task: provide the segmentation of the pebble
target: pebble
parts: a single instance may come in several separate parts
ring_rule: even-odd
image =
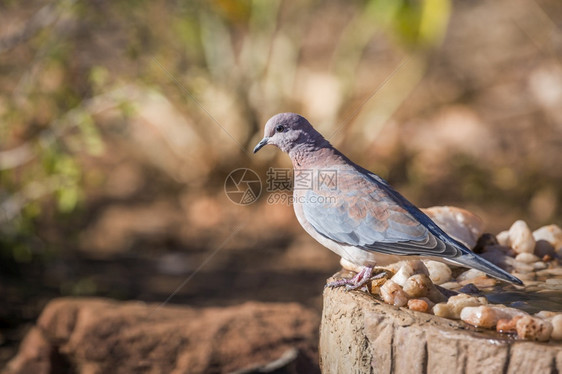
[[[517,261],[514,261],[513,265],[512,265],[514,270],[519,273],[528,273],[533,271],[534,270],[533,266],[526,263],[521,262]]]
[[[437,285],[440,285],[449,281],[452,277],[452,271],[448,265],[441,262],[430,260],[423,261],[429,272],[429,276],[432,282]]]
[[[536,230],[532,234],[536,241],[540,240],[544,240],[548,242],[556,249],[562,248],[562,229],[558,226],[554,224],[544,226]]]
[[[403,290],[401,286],[392,280],[389,280],[383,284],[380,288],[380,295],[383,300],[387,303],[398,307],[402,307],[408,304],[408,296]]]
[[[551,320],[552,325],[553,329],[552,328],[551,338],[555,340],[562,340],[562,314],[556,314]]]
[[[532,264],[534,270],[542,270],[547,268],[547,264],[546,263],[542,261],[539,261]]]
[[[539,341],[543,342],[549,340],[553,329],[553,325],[549,321],[527,315],[520,318],[516,323],[516,329],[518,338],[528,340]]]
[[[463,308],[460,314],[460,319],[474,326],[488,328],[492,328],[496,326],[499,319],[511,319],[516,316],[525,316],[528,314],[515,308],[485,305],[480,306],[470,306]]]
[[[430,309],[428,302],[422,299],[410,299],[407,304],[409,309],[412,310],[427,313]]]
[[[464,294],[460,294],[450,298],[447,302],[449,306],[451,312],[455,319],[460,319],[461,311],[466,307],[485,305],[489,304],[485,297],[477,297]]]
[[[476,245],[473,249],[473,252],[480,254],[486,250],[486,248],[491,246],[498,245],[498,242],[495,235],[488,233],[483,233],[478,239]]]
[[[429,291],[427,297],[434,303],[438,303],[446,301],[447,299],[446,295],[445,295],[434,286]]]
[[[381,277],[371,279],[367,284],[367,288],[370,293],[373,294],[379,295],[380,293],[380,287],[391,277],[388,273]]]
[[[513,275],[526,283],[524,284],[527,285],[526,281],[535,281],[537,277],[535,272],[522,273],[512,272],[512,276]]]
[[[429,276],[429,272],[423,262],[419,260],[414,260],[412,261],[402,261],[396,264],[391,265],[389,268],[393,267],[394,268],[398,267],[398,269],[391,269],[391,270],[395,271],[395,275],[390,279],[397,284],[403,287],[406,282],[412,275],[419,274],[423,274]]]
[[[482,219],[467,210],[455,207],[445,206],[439,206],[423,209],[423,210],[435,223],[449,235],[465,244],[469,248],[474,248],[478,238],[483,234],[483,223]]]
[[[498,242],[500,245],[510,247],[511,245],[509,231],[507,230],[505,230],[496,235],[496,238]]]
[[[536,262],[540,260],[541,259],[532,253],[529,253],[525,252],[523,253],[519,253],[515,258],[516,261],[529,264],[530,263]]]
[[[497,321],[496,327],[496,331],[502,333],[515,333],[516,331],[516,322],[523,316],[516,316],[511,319],[501,319]]]
[[[457,282],[453,282],[453,281],[451,282],[447,282],[440,285],[440,287],[444,288],[449,290],[456,289],[460,288],[462,286]]]
[[[464,286],[465,286],[469,284],[473,284],[476,287],[481,289],[488,288],[492,287],[496,285],[498,281],[494,278],[489,277],[485,275],[482,276],[461,282],[459,283]]]
[[[517,220],[519,221],[514,222],[509,231],[509,237],[511,246],[516,253],[533,253],[535,246],[535,240],[531,231],[528,226],[526,222],[522,220]]]
[[[479,306],[487,304],[487,300],[483,297],[477,297],[464,294],[460,294],[455,296],[450,297],[446,303],[439,303],[434,306],[433,309],[434,314],[441,317],[453,319],[460,319],[463,308],[474,306]]]
[[[558,268],[547,269],[541,270],[537,272],[537,275],[540,276],[562,276],[562,267],[556,267]]]
[[[501,246],[492,246],[488,247],[484,253],[480,254],[480,256],[491,262],[496,265],[506,270],[510,271],[512,264],[515,260],[510,256],[515,255],[511,248]]]
[[[551,279],[546,279],[545,284],[546,288],[557,290],[562,290],[562,279],[558,278],[549,278]]]
[[[555,251],[554,247],[551,243],[546,240],[542,239],[538,239],[540,240],[536,240],[535,248],[534,252],[538,257],[542,258],[545,256],[555,257]]]
[[[459,293],[467,294],[472,295],[480,295],[481,293],[480,289],[475,285],[472,283],[468,283],[458,290]]]
[[[551,319],[555,316],[559,314],[558,313],[550,311],[541,311],[533,315],[535,317],[543,319]]]
[[[480,277],[485,276],[485,273],[479,270],[474,269],[470,269],[462,273],[456,278],[457,282],[470,281],[473,279]]]
[[[422,274],[415,274],[410,277],[406,281],[403,286],[403,290],[407,293],[409,297],[414,298],[424,297],[428,295],[430,291],[434,286],[431,280],[428,275]]]

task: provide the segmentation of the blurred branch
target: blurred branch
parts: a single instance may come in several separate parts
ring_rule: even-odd
[[[70,0],[66,1],[60,1],[46,5],[37,11],[25,25],[23,28],[0,40],[0,53],[6,52],[30,39],[38,32],[42,29],[54,23],[59,17],[62,11],[61,3],[62,4],[66,5],[74,2],[74,0]]]
[[[20,166],[32,160],[38,155],[34,148],[34,144],[39,144],[42,148],[46,149],[55,141],[66,134],[72,128],[78,125],[83,118],[85,113],[91,116],[113,108],[126,101],[134,101],[133,97],[138,97],[139,90],[132,86],[124,86],[111,91],[91,98],[83,101],[80,105],[70,110],[52,123],[48,128],[40,133],[37,139],[33,139],[15,148],[8,150],[0,151],[0,170],[9,170]]]

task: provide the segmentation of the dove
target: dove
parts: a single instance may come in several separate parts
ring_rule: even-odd
[[[425,214],[393,188],[388,182],[376,174],[357,165],[335,148],[303,117],[294,113],[280,113],[267,120],[264,131],[264,137],[253,149],[254,154],[267,145],[273,145],[289,155],[294,168],[293,207],[298,221],[306,232],[321,244],[342,257],[343,262],[350,263],[360,270],[353,278],[338,280],[327,284],[332,287],[343,286],[353,290],[362,286],[371,278],[374,265],[382,266],[406,258],[413,259],[428,258],[451,264],[477,269],[495,278],[518,285],[523,285],[519,279],[474,253],[463,244],[447,234]]]

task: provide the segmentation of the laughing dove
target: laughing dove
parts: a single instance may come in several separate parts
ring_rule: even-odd
[[[295,179],[293,200],[296,217],[306,232],[323,245],[362,269],[353,279],[333,282],[329,285],[336,286],[345,285],[351,288],[358,288],[369,279],[375,264],[383,265],[399,260],[399,256],[428,257],[445,262],[477,269],[499,279],[520,285],[522,281],[475,254],[464,245],[447,234],[425,214],[390,186],[384,179],[354,163],[336,149],[302,116],[292,113],[282,113],[274,116],[265,124],[264,137],[254,149],[254,154],[267,144],[276,146],[289,155],[292,161]],[[307,188],[297,188],[299,175]]]

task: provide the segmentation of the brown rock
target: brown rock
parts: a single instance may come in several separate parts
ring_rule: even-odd
[[[412,310],[420,312],[427,313],[429,309],[429,305],[428,302],[422,299],[410,299],[407,304],[409,309]]]
[[[441,228],[449,235],[465,244],[470,248],[474,248],[476,246],[478,238],[483,234],[483,220],[473,213],[461,208],[450,206],[436,206],[421,210],[425,213]]]
[[[323,374],[340,373],[484,373],[539,373],[559,371],[562,367],[562,344],[544,344],[510,339],[493,332],[485,333],[467,330],[467,325],[460,321],[454,321],[385,304],[365,293],[325,288],[324,293],[324,307],[320,332],[320,361]]]
[[[48,304],[37,323],[22,343],[18,353],[5,370],[4,374],[25,373],[37,374],[61,372],[60,363],[71,363],[78,373],[130,373],[134,372],[153,373],[191,373],[228,372],[245,369],[282,366],[288,372],[318,372],[316,353],[318,316],[313,312],[295,303],[280,304],[249,302],[238,306],[219,308],[196,308],[172,306],[159,307],[138,302],[120,302],[98,299],[78,299],[64,298],[55,300]]]

